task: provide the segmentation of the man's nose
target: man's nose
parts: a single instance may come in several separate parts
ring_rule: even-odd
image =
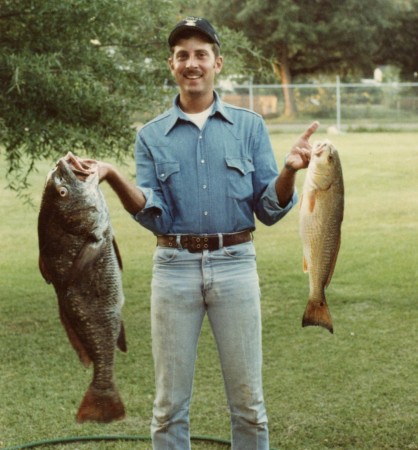
[[[190,56],[188,60],[187,61],[187,66],[188,68],[193,67],[197,67],[197,61],[195,57],[194,56]]]

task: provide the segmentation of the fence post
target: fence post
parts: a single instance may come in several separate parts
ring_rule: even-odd
[[[336,113],[337,129],[339,133],[341,130],[341,102],[340,83],[340,78],[337,74],[336,79]]]
[[[252,111],[254,111],[254,105],[253,88],[253,76],[251,76],[249,83],[249,109]]]

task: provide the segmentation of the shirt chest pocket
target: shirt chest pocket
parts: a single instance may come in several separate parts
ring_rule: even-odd
[[[180,177],[180,162],[161,162],[155,164],[156,176],[159,181],[166,200],[170,203],[176,202],[181,196],[181,191],[182,185]]]
[[[226,158],[226,163],[228,170],[227,174],[228,188],[228,196],[236,199],[243,200],[252,198],[253,194],[252,175],[255,169],[251,159],[247,158]]]
[[[155,168],[156,166],[156,175],[159,181],[163,183],[170,182],[172,182],[174,177],[173,176],[174,174],[178,174],[180,171],[180,164],[177,162],[164,162],[160,163],[156,163]]]

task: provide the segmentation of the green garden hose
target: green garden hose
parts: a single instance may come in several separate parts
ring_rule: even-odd
[[[120,440],[131,441],[151,441],[151,437],[147,436],[119,435],[112,436],[89,436],[69,437],[50,439],[33,442],[3,449],[4,450],[19,450],[33,448],[43,446],[47,446],[80,442],[103,441],[116,441]],[[219,444],[230,447],[231,443],[230,441],[209,436],[191,436],[191,441],[201,441]],[[271,450],[277,450],[272,448]]]
[[[152,439],[148,436],[122,436],[88,436],[68,437],[52,439],[47,439],[42,441],[30,442],[26,444],[18,445],[15,447],[9,447],[2,450],[24,450],[22,449],[62,444],[70,444],[76,442],[110,441],[149,441]],[[192,441],[203,441],[230,446],[231,442],[224,439],[215,438],[208,436],[191,436]]]

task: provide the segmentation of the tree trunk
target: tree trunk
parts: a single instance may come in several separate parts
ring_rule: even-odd
[[[292,82],[292,78],[289,65],[286,48],[282,48],[277,59],[273,61],[273,69],[276,76],[278,78],[282,85],[283,94],[284,98],[284,107],[283,116],[287,118],[295,117],[297,109],[295,101],[294,96],[293,88],[288,87]]]

